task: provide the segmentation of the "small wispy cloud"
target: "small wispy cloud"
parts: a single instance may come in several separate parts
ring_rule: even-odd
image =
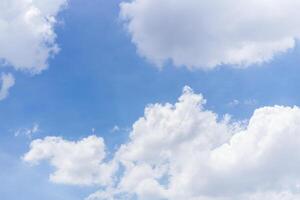
[[[109,131],[112,132],[116,132],[120,131],[120,127],[116,125]]]
[[[123,128],[117,125],[114,125],[116,126],[112,126],[114,127],[110,129],[111,134],[112,133],[125,132],[129,132],[130,130],[130,128],[125,128],[127,127]]]
[[[240,101],[236,99],[232,100],[232,101],[228,103],[228,106],[232,107],[236,106],[240,104]]]
[[[0,101],[6,98],[9,94],[9,89],[14,86],[15,82],[15,80],[12,74],[8,73],[2,73],[0,79],[1,83],[0,94]]]
[[[258,101],[254,99],[239,100],[235,99],[226,104],[230,107],[235,107],[240,105],[245,106],[253,106],[258,104]]]
[[[33,135],[39,132],[40,132],[40,128],[38,123],[35,123],[31,126],[33,127],[27,128],[21,128],[17,129],[14,133],[15,137],[22,136],[24,136],[30,139],[34,136]]]

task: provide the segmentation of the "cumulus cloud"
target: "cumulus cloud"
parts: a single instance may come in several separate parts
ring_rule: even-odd
[[[56,35],[54,31],[54,27],[57,15],[62,8],[66,5],[67,0],[0,0],[0,57],[2,64],[11,66],[18,70],[28,71],[32,73],[38,73],[47,68],[47,63],[48,59],[57,53],[59,49],[55,41],[56,39]]]
[[[50,175],[50,180],[57,183],[76,185],[107,185],[111,180],[110,173],[113,169],[112,165],[102,162],[106,155],[103,139],[95,136],[91,136],[76,142],[65,140],[59,137],[47,137],[43,139],[34,140],[30,146],[30,151],[22,158],[27,162],[34,164],[38,164],[41,160],[48,160],[52,166],[56,168],[55,172]]]
[[[263,107],[256,110],[247,123],[232,120],[228,115],[221,117],[205,108],[205,100],[201,95],[195,94],[190,87],[185,87],[182,95],[175,104],[153,104],[146,107],[144,116],[139,119],[134,123],[129,137],[129,141],[120,146],[111,160],[105,158],[103,139],[93,136],[78,142],[66,141],[60,138],[48,138],[32,141],[30,152],[25,155],[25,160],[33,162],[47,159],[58,170],[50,177],[58,182],[71,183],[102,183],[102,189],[89,196],[86,200],[128,199],[151,200],[179,200],[183,199],[196,200],[263,200],[267,199],[276,200],[295,200],[300,198],[300,175],[299,171],[300,163],[300,108],[279,106]],[[100,167],[101,165],[110,166],[104,170]],[[112,183],[106,184],[108,179]]]
[[[2,73],[0,79],[2,83],[1,82],[0,95],[0,101],[6,98],[9,94],[9,89],[14,86],[15,82],[15,80],[12,74],[8,73]]]
[[[268,0],[264,1],[258,0],[251,1],[243,0],[225,0],[221,1],[215,0],[206,0],[202,1],[194,0],[187,0],[183,1],[173,0],[129,0],[120,4],[120,15],[126,25],[128,31],[132,37],[132,41],[137,47],[139,54],[161,67],[165,61],[171,60],[175,66],[185,66],[189,68],[193,68],[210,69],[220,65],[226,64],[238,67],[246,67],[253,64],[258,64],[269,61],[275,56],[295,47],[296,41],[300,35],[300,26],[299,16],[300,2],[296,0]]]

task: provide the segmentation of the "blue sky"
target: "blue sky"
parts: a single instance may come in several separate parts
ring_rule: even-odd
[[[205,108],[216,113],[221,117],[225,114],[231,114],[234,120],[242,120],[251,118],[255,109],[266,106],[272,106],[276,105],[289,106],[300,105],[299,84],[300,73],[299,44],[283,53],[277,54],[269,61],[258,64],[251,64],[251,67],[243,68],[231,67],[235,64],[224,64],[210,70],[197,68],[189,69],[183,65],[179,66],[168,60],[160,70],[155,63],[139,54],[137,48],[119,15],[120,9],[119,5],[121,1],[115,1],[93,0],[89,1],[69,0],[67,8],[58,14],[59,23],[55,24],[56,42],[62,50],[49,60],[48,69],[37,75],[33,75],[29,72],[14,70],[13,66],[3,67],[1,71],[7,73],[13,73],[16,81],[15,85],[10,89],[8,97],[0,102],[0,130],[1,134],[0,147],[0,176],[2,180],[0,189],[1,199],[13,199],[78,200],[83,199],[100,187],[94,186],[89,187],[58,184],[48,181],[48,176],[54,168],[46,163],[32,167],[23,161],[22,157],[27,151],[32,140],[49,136],[60,136],[67,140],[79,140],[93,134],[103,138],[109,152],[114,152],[122,143],[126,142],[133,123],[143,116],[145,107],[149,104],[156,103],[175,103],[182,92],[183,87],[187,85],[194,89],[196,94],[201,93],[207,101]],[[15,135],[18,130],[31,129],[37,123],[40,129],[29,138],[25,134]],[[120,128],[116,131],[111,130],[116,126]]]

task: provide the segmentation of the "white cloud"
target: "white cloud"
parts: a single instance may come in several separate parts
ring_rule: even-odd
[[[67,0],[0,0],[0,58],[3,64],[12,66],[18,70],[28,71],[32,73],[38,73],[47,68],[48,59],[58,52],[59,48],[55,42],[56,38],[56,35],[54,31],[54,27],[57,15],[62,8],[66,5]]]
[[[300,22],[299,17],[300,2],[296,0],[256,0],[252,1],[242,0],[202,0],[204,1],[192,0],[179,1],[177,0],[132,0],[121,3],[121,17],[125,22],[127,28],[132,38],[132,42],[137,46],[138,53],[160,66],[162,66],[165,61],[170,60],[177,66],[186,66],[189,68],[195,68],[210,69],[223,64],[228,64],[237,67],[246,67],[252,64],[258,64],[269,61],[276,55],[293,48],[300,35]]]
[[[3,73],[2,72],[0,79],[2,83],[1,82],[0,95],[0,101],[6,98],[9,94],[9,89],[14,86],[15,82],[15,80],[12,74],[8,73],[9,74]]]
[[[22,158],[29,163],[36,164],[43,160],[47,160],[56,168],[55,172],[50,175],[50,180],[57,183],[77,185],[92,185],[96,184],[101,185],[105,185],[111,183],[111,171],[113,170],[113,166],[102,161],[106,155],[103,139],[95,136],[91,136],[76,142],[64,140],[59,137],[47,137],[43,140],[39,139],[32,142],[30,146],[30,151]]]
[[[263,200],[267,199],[276,200],[295,200],[300,198],[300,175],[299,171],[300,161],[300,108],[279,106],[265,107],[256,110],[246,125],[242,122],[234,122],[226,115],[220,118],[215,113],[204,108],[205,101],[202,96],[194,93],[189,87],[185,87],[182,95],[176,104],[154,104],[146,107],[144,116],[137,120],[133,125],[129,140],[120,147],[111,161],[105,162],[104,144],[102,140],[94,136],[76,143],[56,138],[49,138],[33,141],[30,152],[25,155],[25,160],[34,162],[47,158],[57,170],[52,176],[52,180],[67,183],[102,183],[103,189],[89,196],[87,200],[128,199],[151,200],[179,200],[183,199],[196,200]],[[97,164],[111,166],[108,171],[103,170]],[[97,148],[91,148],[90,142],[96,140],[96,144]],[[108,178],[102,178],[103,174],[109,174]],[[111,184],[106,184],[107,180],[111,180]],[[118,163],[119,167],[114,164]]]

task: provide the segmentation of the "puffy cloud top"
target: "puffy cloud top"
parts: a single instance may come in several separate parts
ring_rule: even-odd
[[[4,64],[13,66],[15,69],[28,71],[32,73],[38,73],[47,68],[47,59],[57,53],[59,49],[56,43],[55,44],[56,35],[54,31],[54,26],[56,22],[56,17],[61,8],[66,5],[67,0],[0,0],[0,58]]]
[[[300,22],[299,17],[300,2],[296,0],[256,0],[252,1],[242,0],[186,0],[182,1],[174,0],[132,0],[130,1],[121,3],[121,17],[124,21],[133,41],[141,55],[160,66],[162,66],[165,61],[170,60],[177,66],[185,66],[192,68],[210,69],[223,64],[232,65],[238,67],[246,67],[253,64],[257,64],[269,61],[276,55],[294,47],[296,42],[300,35]]]
[[[195,94],[190,87],[185,87],[182,95],[175,104],[153,104],[146,107],[144,116],[137,120],[133,125],[129,141],[120,146],[111,161],[106,161],[103,140],[94,136],[76,142],[66,141],[61,138],[52,137],[33,141],[30,150],[24,157],[26,161],[33,162],[47,159],[57,170],[50,177],[52,181],[73,184],[81,184],[94,183],[102,185],[102,189],[88,197],[87,200],[112,200],[121,199],[158,200],[180,200],[184,199],[195,200],[263,200],[267,199],[276,200],[295,200],[300,198],[300,175],[299,171],[300,163],[300,108],[279,106],[265,107],[257,109],[247,123],[232,120],[227,115],[220,117],[215,113],[205,109],[205,100],[201,95]]]
[[[31,150],[24,156],[24,160],[30,163],[35,164],[43,160],[47,160],[55,167],[56,171],[50,175],[50,180],[57,183],[80,185],[108,184],[110,181],[110,175],[109,170],[112,169],[108,164],[102,162],[106,155],[104,142],[102,138],[99,138],[95,136],[91,136],[80,141],[76,142],[64,140],[59,137],[47,137],[43,140],[39,139],[32,142],[31,145]]]

